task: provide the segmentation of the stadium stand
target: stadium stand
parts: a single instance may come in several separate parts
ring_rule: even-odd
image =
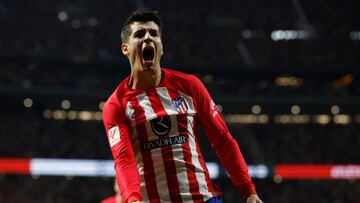
[[[44,1],[5,0],[0,2],[0,140],[0,157],[102,159],[112,159],[99,113],[101,104],[124,77],[129,74],[129,68],[119,49],[121,26],[127,14],[138,7],[145,7],[159,10],[163,17],[164,66],[195,74],[202,80],[222,109],[223,113],[249,164],[261,164],[272,165],[280,163],[309,164],[359,164],[360,126],[360,86],[359,82],[360,24],[359,2],[321,1],[278,1],[274,2],[221,0],[198,1],[182,0],[145,2],[141,0],[129,1],[108,1],[100,6],[98,1]],[[23,202],[36,202],[57,203],[74,202],[95,203],[111,195],[113,178],[99,177],[56,177],[0,174],[0,202],[14,203]],[[264,202],[330,202],[335,203],[360,202],[360,180],[279,180],[274,177],[254,180]],[[214,181],[223,189],[225,202],[234,203],[243,201],[228,178],[220,178]],[[266,115],[268,119],[263,124],[242,119],[230,119],[234,115]],[[202,133],[202,147],[207,161],[218,161],[210,146]],[[306,115],[305,122],[291,122],[290,115]],[[69,108],[60,105],[65,99],[71,103]],[[297,113],[291,110],[295,104],[302,109]],[[256,105],[262,107],[257,114],[252,108]],[[92,116],[85,117],[90,111]]]

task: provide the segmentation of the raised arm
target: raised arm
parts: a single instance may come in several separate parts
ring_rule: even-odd
[[[105,105],[103,111],[103,118],[107,136],[111,149],[112,154],[114,158],[114,161],[116,173],[116,177],[118,185],[125,203],[132,202],[138,200],[142,200],[140,189],[140,181],[141,183],[140,175],[137,168],[135,157],[131,141],[131,135],[129,127],[129,122],[122,111],[119,105],[114,101],[110,98]]]
[[[248,173],[248,170],[244,159],[238,145],[236,140],[231,135],[221,114],[218,110],[216,106],[208,92],[200,80],[194,77],[195,84],[193,87],[194,94],[197,110],[197,118],[200,124],[203,128],[210,141],[212,146],[220,160],[220,161],[226,170],[230,175],[231,179],[235,185],[242,195],[248,197],[253,194],[256,194],[255,187]]]

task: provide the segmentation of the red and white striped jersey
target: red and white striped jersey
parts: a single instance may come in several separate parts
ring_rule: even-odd
[[[231,136],[222,117],[201,81],[194,76],[167,69],[162,69],[162,80],[158,87],[146,90],[131,89],[128,85],[130,77],[126,78],[109,98],[103,109],[103,118],[110,146],[114,157],[117,180],[120,190],[125,202],[129,201],[133,198],[141,199],[145,202],[169,202],[178,203],[203,202],[222,193],[213,186],[199,147],[199,140],[197,129],[199,124],[203,127],[215,151],[237,187],[245,196],[256,192],[248,173],[247,168],[236,141]]]

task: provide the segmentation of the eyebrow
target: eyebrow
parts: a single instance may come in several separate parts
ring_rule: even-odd
[[[134,31],[134,33],[146,31],[144,30],[148,30],[150,33],[150,31],[154,31],[158,32],[158,30],[153,28],[139,28],[138,30]]]

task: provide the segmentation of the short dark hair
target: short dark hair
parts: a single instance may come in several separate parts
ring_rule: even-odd
[[[122,29],[121,36],[121,41],[126,43],[131,33],[132,32],[130,27],[132,23],[137,22],[146,22],[151,21],[157,24],[159,28],[159,32],[161,36],[161,21],[159,13],[157,11],[137,10],[130,14],[130,15],[125,22]]]

